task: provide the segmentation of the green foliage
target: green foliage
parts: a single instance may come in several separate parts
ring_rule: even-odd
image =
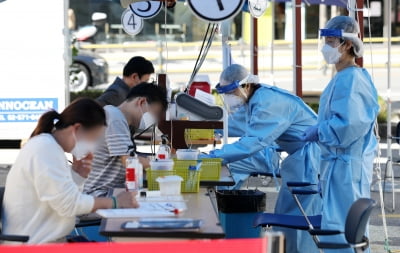
[[[386,101],[383,98],[379,96],[378,98],[378,102],[380,107],[380,111],[377,118],[379,124],[380,123],[385,123],[387,120],[387,105]]]
[[[319,104],[320,103],[305,103],[317,114],[318,114]]]
[[[103,92],[103,90],[97,89],[88,89],[90,90],[86,90],[79,92],[70,92],[70,101],[72,101],[78,98],[82,97],[95,99],[100,96]]]

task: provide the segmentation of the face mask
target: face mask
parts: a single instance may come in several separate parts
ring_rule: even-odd
[[[156,123],[156,120],[154,116],[149,112],[145,112],[144,114],[143,112],[140,122],[139,127],[138,129],[142,131],[146,130]]]
[[[91,141],[81,140],[77,140],[75,133],[74,132],[75,145],[71,152],[70,153],[78,160],[80,160],[87,156],[89,153],[93,153],[95,148],[95,143],[89,142]]]
[[[245,102],[244,101],[241,97],[231,94],[224,94],[224,102],[228,108],[229,112],[232,113],[236,112],[240,107],[244,105]]]
[[[322,47],[321,51],[325,60],[328,64],[334,64],[338,63],[340,58],[342,54],[338,51],[339,47],[343,44],[341,44],[337,47],[334,48],[326,44]]]

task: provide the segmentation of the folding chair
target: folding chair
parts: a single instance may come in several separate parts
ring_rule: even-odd
[[[322,215],[312,216],[307,216],[297,196],[297,195],[312,194],[320,193],[320,189],[316,190],[311,190],[297,189],[298,187],[302,187],[316,185],[305,182],[288,182],[287,184],[290,191],[303,216],[288,215],[264,213],[255,218],[253,226],[277,226],[308,231],[319,249],[336,249],[353,248],[356,253],[365,251],[369,246],[368,238],[364,236],[369,218],[373,208],[376,206],[375,200],[363,198],[359,199],[353,203],[349,211],[346,219],[345,230],[344,232],[335,230],[320,230]],[[344,233],[347,243],[324,242],[320,241],[319,236],[339,235]]]
[[[338,249],[353,248],[355,253],[359,253],[365,251],[369,246],[369,241],[367,237],[365,237],[365,233],[369,218],[373,209],[376,205],[376,202],[374,200],[366,198],[361,198],[353,203],[346,217],[345,230],[344,232],[332,230],[320,230],[318,229],[310,230],[309,233],[314,236],[325,236],[343,234],[343,232],[348,243],[322,242],[316,242],[317,247],[321,249]]]
[[[304,195],[319,194],[320,190],[316,183],[314,184],[306,182],[287,182],[287,185],[292,194],[295,201],[300,210],[303,215],[287,215],[283,214],[263,213],[256,217],[253,224],[255,227],[260,226],[264,227],[275,226],[285,227],[294,229],[305,230],[311,230],[320,228],[322,215],[307,216],[307,215],[299,200],[297,195]],[[298,189],[301,187],[311,187],[319,189]]]
[[[1,227],[0,225],[0,237],[0,241],[5,241],[22,242],[26,242],[29,240],[29,236],[13,235],[6,235],[2,233]],[[4,187],[0,187],[0,224],[1,225],[2,215],[2,211],[3,201],[5,189]]]

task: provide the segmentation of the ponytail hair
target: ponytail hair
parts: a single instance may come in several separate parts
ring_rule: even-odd
[[[84,128],[88,129],[97,127],[102,126],[106,126],[106,117],[105,112],[101,105],[92,99],[86,98],[80,98],[75,100],[68,106],[64,110],[61,114],[60,114],[54,110],[51,110],[43,114],[40,118],[36,127],[31,135],[31,138],[37,135],[44,133],[51,133],[55,129],[63,129],[75,124],[80,123]]]
[[[40,118],[36,127],[31,135],[31,137],[38,135],[42,133],[51,133],[54,128],[54,123],[55,121],[60,119],[60,114],[54,110],[50,110],[42,115]]]

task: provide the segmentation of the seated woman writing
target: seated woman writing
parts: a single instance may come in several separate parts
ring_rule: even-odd
[[[92,99],[78,99],[73,102],[60,114],[53,110],[49,111],[42,115],[29,140],[21,150],[7,177],[3,205],[3,230],[5,234],[28,235],[30,244],[37,244],[64,241],[66,236],[71,233],[75,225],[75,217],[102,209],[117,208],[133,208],[138,207],[135,197],[136,193],[124,192],[115,197],[109,198],[96,198],[82,193],[83,184],[91,169],[91,163],[93,158],[92,151],[95,147],[96,141],[103,134],[106,123],[106,116],[102,107]],[[69,164],[64,152],[72,153],[74,160],[71,167]]]

